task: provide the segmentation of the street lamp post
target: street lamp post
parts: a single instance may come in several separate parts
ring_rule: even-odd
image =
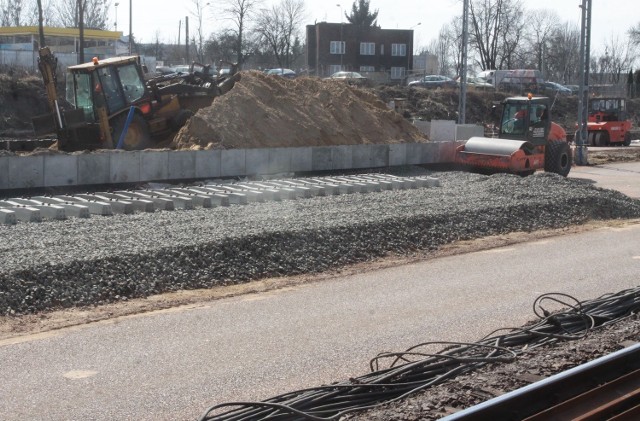
[[[343,56],[345,51],[343,43],[343,15],[342,8],[341,4],[336,4],[336,6],[340,8],[340,14],[341,18],[340,27],[340,69],[342,72],[343,68]]]
[[[116,32],[117,30],[117,21],[118,15],[117,11],[119,4],[117,1],[114,5],[115,7],[115,17],[114,26]]]
[[[133,47],[132,30],[132,0],[129,0],[129,49],[129,54],[132,54]]]
[[[406,74],[405,76],[408,84],[409,73],[411,66],[411,61],[413,54],[413,33],[412,33],[409,42],[407,50],[407,65]],[[410,28],[411,32],[416,27],[421,25],[421,22],[418,22],[418,23],[411,27]]]

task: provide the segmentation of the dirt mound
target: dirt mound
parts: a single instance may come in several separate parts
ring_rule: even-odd
[[[373,92],[338,82],[306,77],[291,80],[250,71],[242,73],[240,80],[229,93],[215,99],[212,105],[198,111],[175,137],[173,145],[178,148],[245,148],[379,144],[428,141],[424,135],[400,114],[391,110]]]
[[[0,74],[0,136],[13,136],[22,134],[23,131],[32,132],[31,119],[35,115],[47,113],[48,109],[43,83],[41,79],[34,76],[23,77],[13,76],[6,74]]]

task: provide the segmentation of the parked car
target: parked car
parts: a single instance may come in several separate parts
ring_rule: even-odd
[[[344,71],[340,71],[331,75],[326,79],[334,80],[343,81],[349,84],[354,85],[364,85],[368,83],[368,78],[364,76],[357,72]]]
[[[493,84],[492,84],[481,78],[477,77],[467,77],[467,86],[473,89],[480,90],[493,90],[494,88]],[[461,80],[457,77],[456,82],[459,86]]]
[[[290,69],[282,68],[275,68],[273,69],[269,69],[265,71],[265,74],[270,75],[274,75],[281,76],[281,77],[293,79],[297,76],[296,72]]]
[[[452,88],[457,86],[457,82],[447,76],[439,75],[427,75],[416,81],[409,82],[408,86],[411,87],[429,88],[433,89],[442,87],[443,88]]]
[[[564,86],[555,82],[547,81],[542,84],[542,90],[544,94],[551,95],[572,95],[571,89]]]
[[[580,88],[579,85],[563,85],[566,87],[572,91],[570,92],[574,95],[577,95],[579,91]]]

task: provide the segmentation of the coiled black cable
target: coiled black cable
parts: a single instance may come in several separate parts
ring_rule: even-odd
[[[292,420],[329,421],[336,420],[347,413],[369,409],[382,404],[402,399],[412,394],[487,364],[512,361],[524,351],[560,341],[579,340],[595,329],[621,320],[640,310],[640,286],[587,301],[580,301],[570,295],[561,293],[550,293],[541,295],[534,301],[533,310],[539,321],[522,327],[506,328],[495,330],[476,343],[448,342],[427,342],[416,345],[402,352],[387,352],[379,354],[370,361],[371,373],[339,383],[294,391],[259,402],[229,402],[213,406],[207,409],[199,421]],[[421,349],[434,345],[447,345],[437,353],[426,352]],[[546,305],[557,305],[563,307],[563,311],[553,312],[546,309]],[[387,368],[381,368],[382,361],[391,361]]]

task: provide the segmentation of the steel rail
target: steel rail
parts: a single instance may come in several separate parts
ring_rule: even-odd
[[[592,420],[615,419],[619,420],[638,419],[640,398],[640,343],[563,372],[443,418],[444,421],[523,420],[532,421],[553,419],[564,420]]]

